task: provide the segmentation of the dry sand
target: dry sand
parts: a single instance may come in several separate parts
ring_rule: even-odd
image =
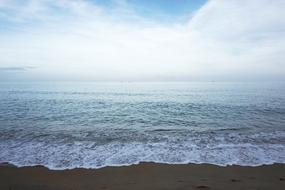
[[[274,189],[285,190],[285,164],[276,164],[267,166],[251,167],[230,166],[226,167],[221,167],[213,165],[203,164],[173,165],[149,163],[140,163],[142,164],[123,167],[108,167],[100,169],[78,169],[55,171],[40,166],[34,167],[25,167],[19,168],[8,165],[4,165],[0,166],[0,190],[90,190],[95,190],[99,189],[106,190],[111,189],[130,190],[173,189],[177,190],[179,189],[184,190],[198,189],[202,190],[219,189],[236,190],[234,189],[244,190],[248,189],[253,190],[272,190]]]

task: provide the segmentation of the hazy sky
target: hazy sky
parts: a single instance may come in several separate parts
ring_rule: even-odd
[[[0,81],[21,80],[96,80],[105,81],[170,80],[203,80],[207,81],[226,80],[285,80],[285,0],[142,0],[10,0],[0,0]]]

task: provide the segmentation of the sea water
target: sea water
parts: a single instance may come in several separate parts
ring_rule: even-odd
[[[58,82],[24,83],[0,83],[0,162],[9,162],[18,166],[24,166],[43,165],[53,169],[80,168],[98,168],[108,166],[117,166],[135,164],[141,162],[151,162],[181,164],[188,163],[207,163],[221,165],[229,165],[234,164],[251,166],[275,163],[285,163],[285,83],[279,82],[236,83],[210,82],[166,82],[160,83],[148,82],[144,83],[134,82],[109,83]]]

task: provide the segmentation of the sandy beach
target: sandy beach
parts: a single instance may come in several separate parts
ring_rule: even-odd
[[[110,189],[135,190],[158,189],[179,189],[183,190],[198,189],[240,189],[271,190],[276,189],[285,190],[285,164],[276,164],[264,166],[252,167],[231,166],[223,167],[213,165],[205,164],[170,165],[166,164],[144,163],[137,165],[118,167],[107,167],[99,169],[84,169],[60,170],[50,170],[42,166],[28,167],[24,167],[18,168],[8,164],[2,164],[0,168],[0,190],[48,190],[52,189],[59,190],[73,190]]]

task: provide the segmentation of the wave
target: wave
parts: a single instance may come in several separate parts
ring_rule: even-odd
[[[174,164],[202,163],[206,163],[224,166],[229,165],[256,166],[266,164],[281,163],[285,163],[285,157],[284,134],[270,134],[266,133],[262,134],[253,134],[244,136],[240,134],[216,135],[211,136],[210,133],[206,135],[201,134],[195,138],[195,135],[184,138],[178,136],[174,137],[160,137],[160,139],[144,139],[146,136],[137,141],[131,138],[131,141],[117,140],[121,138],[113,138],[112,140],[102,142],[93,138],[88,137],[84,138],[72,138],[68,135],[60,137],[42,136],[38,136],[25,141],[21,137],[18,139],[13,138],[0,141],[0,162],[8,162],[18,166],[27,166],[42,165],[52,169],[92,168],[100,168],[108,166],[122,166],[136,164],[143,162],[150,162]],[[25,138],[31,138],[31,136],[22,136]]]

